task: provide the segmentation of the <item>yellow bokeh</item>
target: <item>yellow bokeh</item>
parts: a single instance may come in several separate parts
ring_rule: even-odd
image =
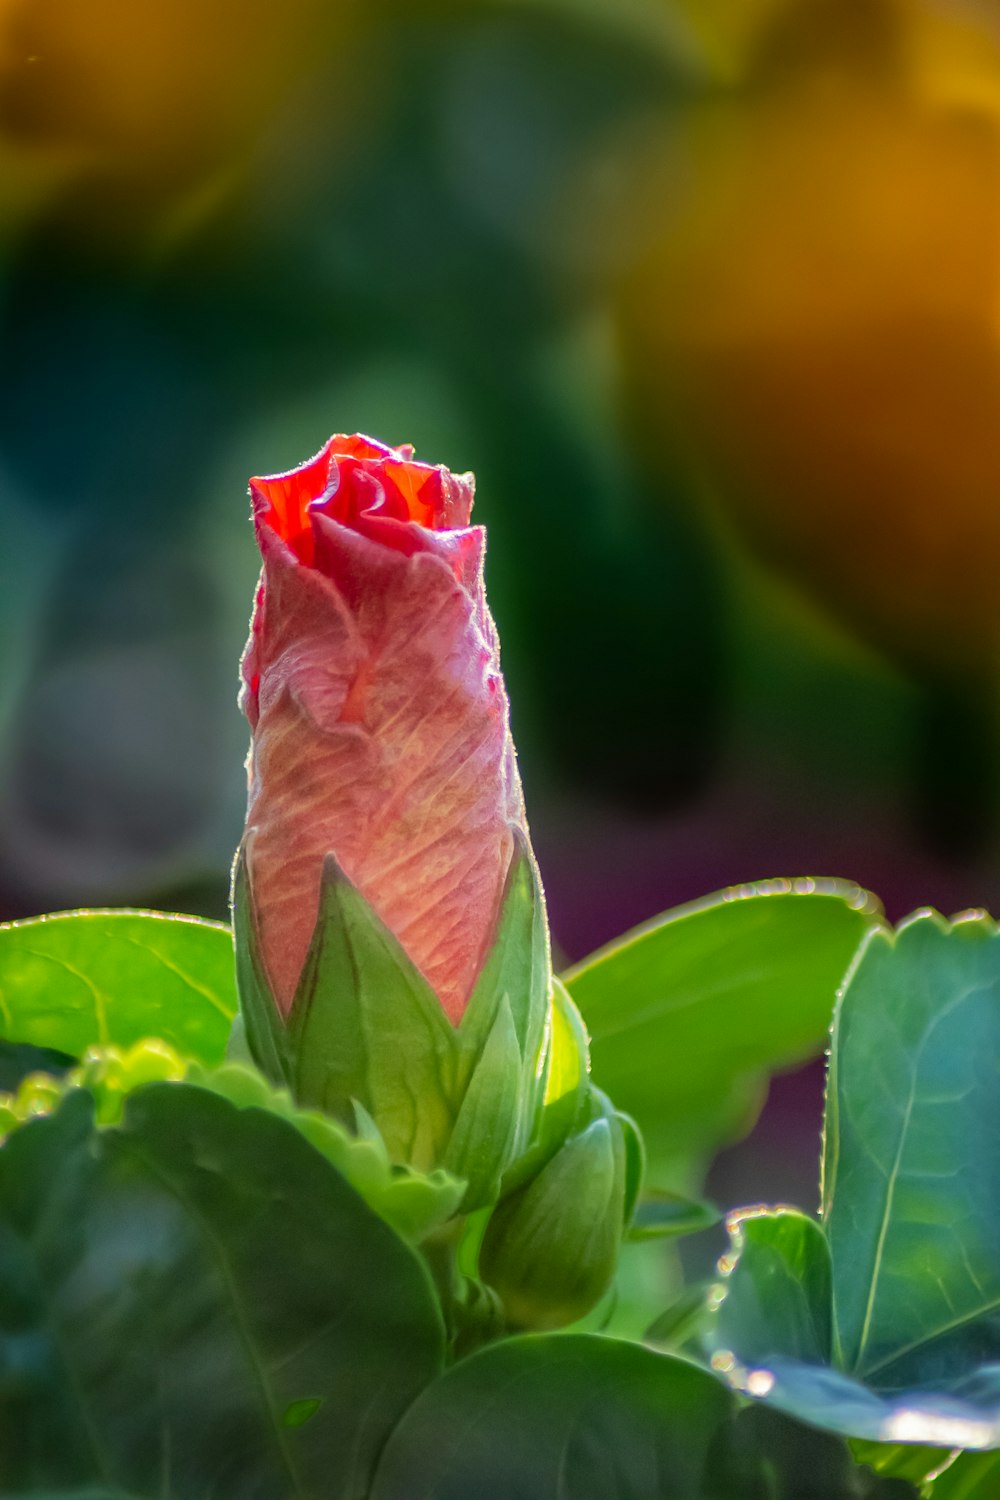
[[[979,5],[872,4],[862,25],[856,4],[788,5],[761,35],[746,78],[692,109],[671,153],[669,176],[649,168],[647,217],[660,225],[626,280],[620,302],[623,347],[647,442],[693,463],[726,513],[758,552],[795,579],[863,637],[918,671],[979,674],[995,669],[1000,641],[1000,148],[1000,28]]]
[[[285,0],[279,7],[266,0],[35,0],[0,0],[0,149],[13,168],[3,208],[31,199],[30,182],[64,181],[77,170],[132,184],[136,193],[153,205],[216,174],[236,170],[281,109],[291,107],[320,77],[326,89],[336,88],[338,58],[345,83],[350,78],[359,6],[355,0]]]

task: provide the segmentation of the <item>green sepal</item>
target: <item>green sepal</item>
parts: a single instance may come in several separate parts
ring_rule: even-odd
[[[239,1107],[266,1109],[289,1121],[332,1164],[370,1206],[405,1239],[416,1242],[454,1216],[464,1195],[466,1183],[441,1168],[426,1174],[392,1163],[381,1137],[369,1128],[353,1133],[337,1121],[318,1111],[298,1108],[285,1090],[272,1089],[260,1074],[235,1062],[214,1070],[190,1067],[186,1081],[221,1095]]]
[[[626,1230],[630,1224],[644,1182],[646,1166],[645,1146],[640,1131],[631,1117],[617,1110],[605,1092],[588,1080],[589,1085],[583,1100],[583,1114],[577,1126],[603,1118],[614,1122],[616,1139],[620,1136],[623,1153],[623,1220]]]
[[[386,1147],[370,1121],[355,1134],[326,1114],[297,1108],[287,1090],[273,1087],[256,1069],[233,1061],[212,1069],[188,1061],[160,1039],[149,1038],[127,1049],[112,1047],[90,1049],[79,1065],[61,1078],[37,1072],[22,1081],[16,1093],[0,1097],[0,1137],[58,1108],[68,1093],[82,1091],[91,1096],[96,1126],[116,1127],[123,1119],[128,1098],[147,1084],[165,1082],[186,1083],[221,1096],[240,1109],[264,1109],[288,1122],[341,1173],[367,1204],[406,1240],[417,1242],[455,1216],[465,1193],[465,1182],[440,1168],[426,1175],[391,1162]]]
[[[238,1013],[233,1021],[226,1047],[225,1056],[225,1061],[238,1063],[250,1067],[257,1067],[256,1062],[248,1041],[245,1021],[242,1013]]]
[[[550,961],[544,903],[534,862],[522,834],[514,830],[515,846],[493,942],[458,1029],[451,1026],[435,994],[393,935],[330,855],[324,863],[317,921],[291,1010],[284,1022],[268,985],[261,958],[245,851],[239,856],[234,879],[234,919],[245,1046],[270,1081],[289,1086],[300,1104],[318,1107],[356,1128],[359,1108],[371,1119],[394,1160],[428,1170],[440,1163],[469,1181],[467,1208],[494,1201],[504,1172],[546,1119],[547,1154],[556,1148],[579,1115],[580,1090],[549,1112],[543,1108],[549,1028]],[[238,1024],[231,1039],[230,1056],[240,1060],[243,1044]],[[569,1029],[582,1034],[578,1016]]]
[[[552,979],[550,1022],[548,1032],[540,1115],[537,1127],[537,1139],[542,1147],[554,1148],[561,1144],[581,1120],[591,1095],[589,1034],[576,1004],[560,980]]]
[[[359,1101],[355,1099],[352,1103],[353,1109],[353,1132],[356,1138],[363,1140],[372,1140],[383,1144],[381,1135],[375,1122],[369,1113]]]
[[[512,1156],[524,1150],[532,1136],[544,1081],[542,1061],[547,1036],[551,975],[549,937],[542,890],[533,856],[521,829],[513,828],[514,849],[505,884],[494,938],[458,1027],[460,1055],[459,1093],[463,1091],[496,1025],[504,1001],[509,1006],[519,1050],[522,1081],[517,1129]]]
[[[245,1045],[255,1063],[271,1082],[279,1086],[290,1083],[291,1063],[286,1029],[265,974],[247,867],[247,840],[237,854],[233,872],[232,907],[237,992],[239,997],[240,1011],[230,1036],[230,1045],[233,1055],[238,1055],[238,1048]],[[242,1042],[237,1029],[242,1019]]]
[[[587,1032],[578,1010],[565,988],[557,978],[551,981],[551,1000],[545,1033],[536,1108],[528,1147],[511,1165],[503,1177],[502,1192],[504,1196],[516,1190],[537,1173],[567,1139],[584,1121],[590,1107],[589,1049]]]
[[[457,1046],[454,1032],[435,994],[396,939],[330,854],[324,862],[317,922],[287,1023],[293,1093],[300,1104],[320,1108],[350,1123],[356,1099],[375,1121],[392,1159],[427,1171],[441,1162],[454,1122],[454,1098]]]
[[[552,1329],[565,1326],[586,1314],[606,1291],[614,1275],[624,1227],[626,1164],[622,1126],[614,1115],[600,1117],[566,1142],[536,1175],[500,1203],[486,1227],[479,1259],[480,1274],[502,1297],[510,1323],[521,1328]]]
[[[463,1209],[471,1210],[495,1201],[499,1194],[501,1178],[514,1153],[521,1120],[523,1085],[521,1053],[508,997],[504,993],[491,1029],[479,1055],[463,1097],[442,1164],[446,1170],[467,1180],[468,1187]]]
[[[521,1052],[524,1059],[537,1059],[542,1043],[548,1002],[551,966],[544,902],[535,862],[522,831],[513,827],[514,849],[505,883],[495,935],[458,1028],[461,1036],[475,1052],[482,1048],[504,997],[508,999]]]
[[[619,1111],[614,1111],[615,1117],[621,1127],[625,1152],[624,1221],[626,1228],[632,1224],[645,1179],[646,1159],[644,1143],[638,1127],[631,1117]]]

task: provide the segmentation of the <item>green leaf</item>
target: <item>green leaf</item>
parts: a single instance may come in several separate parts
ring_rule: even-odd
[[[930,1493],[933,1500],[995,1500],[1000,1491],[1000,1453],[963,1453],[934,1480]]]
[[[456,1214],[465,1194],[465,1182],[440,1169],[426,1175],[392,1163],[379,1133],[373,1128],[358,1137],[328,1115],[298,1108],[287,1091],[274,1088],[257,1069],[230,1062],[214,1070],[188,1063],[157,1039],[150,1039],[124,1051],[116,1048],[89,1049],[84,1062],[59,1079],[42,1074],[29,1075],[12,1098],[0,1099],[0,1131],[7,1132],[57,1108],[68,1091],[85,1088],[93,1098],[97,1124],[112,1125],[121,1122],[128,1096],[151,1081],[185,1081],[219,1094],[241,1109],[266,1109],[292,1124],[343,1176],[373,1209],[404,1238],[416,1243]]]
[[[777,1356],[752,1369],[735,1359],[716,1366],[732,1387],[805,1422],[834,1432],[887,1444],[909,1443],[950,1448],[986,1449],[1000,1446],[1000,1373],[995,1368],[937,1391],[912,1388],[896,1392],[881,1392],[834,1368]]]
[[[74,1087],[86,1088],[94,1098],[97,1124],[117,1124],[121,1121],[128,1096],[145,1085],[154,1082],[181,1082],[188,1071],[188,1064],[172,1049],[158,1039],[148,1039],[126,1050],[112,1047],[88,1049],[83,1062],[61,1081],[65,1090]]]
[[[749,1209],[730,1216],[728,1223],[733,1249],[722,1265],[731,1266],[712,1328],[713,1363],[727,1371],[726,1356],[745,1364],[765,1364],[775,1356],[828,1365],[831,1351],[831,1274],[829,1249],[820,1225],[794,1209]]]
[[[52,1049],[35,1047],[31,1045],[0,1041],[0,1094],[10,1094],[16,1091],[23,1079],[34,1073],[46,1073],[59,1077],[75,1064],[72,1056]]]
[[[612,1495],[638,1500],[671,1500],[701,1496],[710,1446],[731,1408],[726,1393],[697,1368],[627,1343],[586,1334],[511,1338],[461,1362],[420,1396],[391,1438],[377,1472],[371,1500],[535,1500],[606,1500]]]
[[[312,1418],[322,1406],[322,1398],[306,1398],[291,1402],[281,1417],[285,1427],[299,1427]]]
[[[376,1131],[355,1136],[331,1116],[297,1107],[286,1090],[275,1090],[259,1073],[236,1063],[213,1070],[189,1069],[187,1081],[218,1093],[240,1108],[266,1109],[286,1120],[330,1162],[374,1211],[405,1239],[417,1242],[457,1213],[465,1193],[465,1183],[440,1168],[426,1175],[391,1162],[380,1135]]]
[[[47,1488],[43,1490],[32,1489],[29,1493],[22,1491],[17,1495],[5,1495],[5,1500],[147,1500],[145,1497],[116,1488],[109,1488],[103,1485],[94,1486],[88,1485],[82,1487],[75,1486],[69,1489],[52,1490]]]
[[[628,1236],[633,1241],[680,1237],[702,1232],[718,1224],[722,1216],[714,1204],[704,1200],[692,1200],[673,1193],[650,1189],[645,1192],[638,1202]]]
[[[906,1444],[887,1444],[855,1439],[849,1444],[856,1460],[871,1467],[873,1471],[881,1475],[906,1479],[917,1485],[923,1485],[929,1476],[934,1478],[945,1468],[954,1462],[954,1454],[951,1450]],[[995,1455],[989,1455],[990,1462],[1000,1462]]]
[[[852,1465],[844,1443],[803,1429],[773,1413],[750,1411],[734,1419],[731,1398],[696,1366],[625,1341],[590,1335],[537,1335],[512,1338],[465,1359],[424,1391],[393,1433],[378,1468],[371,1500],[638,1500],[877,1500],[915,1496],[913,1489],[886,1483]]]
[[[703,1341],[702,1335],[709,1313],[709,1285],[705,1283],[696,1283],[684,1288],[668,1307],[659,1315],[643,1334],[643,1342],[674,1352],[682,1352],[695,1341],[699,1346]]]
[[[839,1438],[814,1430],[774,1410],[759,1406],[741,1409],[720,1436],[723,1441],[720,1468],[724,1478],[722,1487],[712,1495],[734,1500],[917,1500],[917,1491],[911,1484],[896,1477],[883,1477],[853,1462],[849,1446]]]
[[[828,1091],[824,1168],[825,1237],[808,1219],[782,1211],[736,1218],[733,1266],[712,1336],[714,1364],[732,1385],[802,1419],[864,1440],[929,1448],[1000,1448],[1000,1203],[996,1191],[996,1163],[1000,1142],[1000,937],[990,919],[974,913],[950,925],[933,913],[920,913],[893,934],[873,932],[847,982],[835,1021]],[[826,1320],[833,1314],[829,1356],[826,1352]]]
[[[149,1036],[158,1036],[183,1054],[210,1066],[222,1060],[236,1007],[232,937],[228,928],[216,923],[151,911],[75,911],[0,926],[0,1029],[8,1040],[79,1057],[92,1045],[129,1046]]]
[[[590,1032],[594,1079],[636,1120],[644,1136],[654,1180],[687,1191],[696,1185],[709,1155],[750,1127],[764,1096],[767,1074],[816,1056],[826,1042],[836,991],[862,938],[876,920],[877,906],[858,886],[835,880],[777,881],[735,888],[668,913],[592,956],[563,976]]]
[[[25,1075],[14,1094],[0,1096],[0,1142],[9,1133],[35,1117],[50,1113],[57,1107],[66,1090],[68,1075],[61,1077],[41,1071]]]
[[[1000,1148],[1000,934],[982,914],[949,924],[934,914],[918,914],[894,934],[875,932],[865,948],[839,1008],[830,1071],[824,1162],[824,1218],[832,1256],[837,1360],[843,1369],[882,1389],[947,1382],[988,1359],[1000,1359],[1000,1204],[996,1165]]]
[[[293,1092],[301,1104],[319,1107],[349,1120],[357,1099],[376,1122],[392,1158],[428,1170],[441,1162],[453,1125],[456,1054],[455,1034],[436,996],[392,934],[329,854],[324,864],[318,920],[287,1025],[294,1066]]]
[[[94,1132],[87,1094],[74,1091],[56,1114],[17,1131],[0,1151],[0,1492],[6,1495],[83,1485],[165,1500],[214,1495],[240,1500],[271,1496],[302,1500],[366,1494],[377,1455],[405,1409],[442,1367],[444,1332],[426,1268],[291,1125],[267,1111],[237,1109],[219,1096],[181,1084],[153,1084],[130,1097],[122,1126]],[[299,1426],[285,1418],[304,1402],[320,1403]]]
[[[27,1076],[12,1095],[0,1096],[0,1105],[4,1109],[3,1133],[17,1129],[42,1114],[48,1114],[57,1109],[66,1095],[73,1090],[85,1088],[92,1097],[97,1123],[101,1125],[119,1123],[126,1098],[138,1088],[155,1081],[182,1081],[193,1066],[160,1039],[146,1039],[127,1049],[114,1047],[88,1048],[82,1063],[74,1065],[59,1076],[36,1072]]]

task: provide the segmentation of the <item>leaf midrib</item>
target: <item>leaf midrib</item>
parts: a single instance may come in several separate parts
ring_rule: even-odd
[[[920,1337],[897,1349],[867,1367],[857,1366],[854,1372],[858,1378],[869,1380],[872,1375],[900,1360],[910,1354],[965,1325],[974,1323],[980,1318],[990,1313],[1000,1310],[1000,1293],[996,1297],[976,1308],[970,1310],[929,1332],[922,1333]]]
[[[896,1189],[915,1100],[919,1066],[919,1055],[911,1074],[910,1088],[900,1127],[896,1153],[888,1181],[863,1322],[854,1364],[856,1370],[860,1371],[863,1357],[871,1331],[877,1293]]]
[[[924,1053],[929,1040],[943,1020],[977,995],[988,992],[992,987],[990,981],[980,981],[966,986],[930,1017],[921,1037],[913,1060],[908,1098],[899,1129],[899,1136],[893,1166],[887,1180],[885,1200],[863,1324],[851,1372],[859,1378],[869,1379],[872,1375],[939,1338],[1000,1308],[1000,1293],[979,1307],[963,1313],[932,1331],[925,1331],[917,1338],[867,1366],[861,1362],[870,1334],[885,1245],[890,1225],[892,1206],[908,1135]],[[837,1147],[838,1157],[840,1144],[838,1132]]]

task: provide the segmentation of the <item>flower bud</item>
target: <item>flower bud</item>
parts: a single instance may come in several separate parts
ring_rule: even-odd
[[[526,1148],[542,1105],[540,1077],[551,981],[545,908],[528,837],[494,629],[483,586],[484,531],[469,524],[474,482],[363,437],[336,437],[301,469],[250,482],[263,568],[243,670],[242,705],[252,728],[247,825],[233,885],[238,974],[247,1045],[259,1066],[300,1100],[354,1122],[358,1105],[373,1119],[393,1159],[427,1170],[442,1165],[468,1182],[466,1208],[495,1199],[504,1170]]]
[[[614,1112],[601,1115],[579,1133],[569,1138],[532,1179],[505,1198],[494,1212],[486,1228],[479,1261],[480,1276],[502,1297],[510,1324],[524,1328],[554,1329],[575,1321],[591,1309],[611,1285],[625,1226],[627,1161],[623,1127]]]

